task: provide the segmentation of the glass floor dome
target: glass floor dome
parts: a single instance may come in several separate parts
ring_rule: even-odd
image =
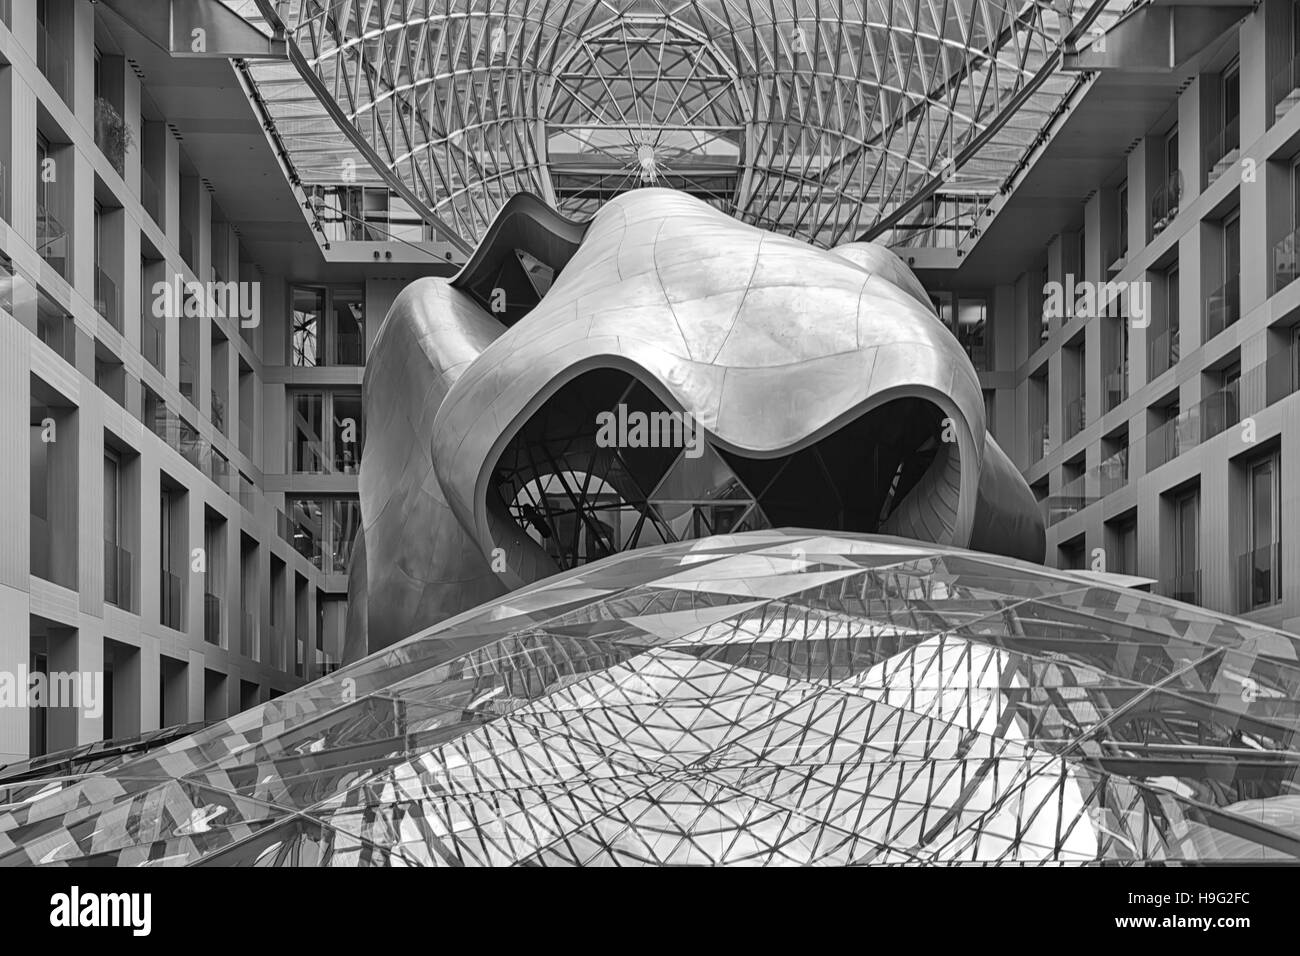
[[[1292,861],[1300,854],[1300,800],[1296,787],[1297,640],[1292,635],[1111,584],[1097,577],[886,537],[764,530],[634,550],[573,569],[444,622],[312,684],[178,740],[85,765],[51,762],[52,774],[0,783],[0,861],[7,864],[222,865],[1054,864]]]

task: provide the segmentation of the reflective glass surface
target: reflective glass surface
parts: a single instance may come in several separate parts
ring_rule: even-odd
[[[465,613],[271,702],[130,759],[0,792],[0,863],[298,865],[1132,863],[1295,860],[1300,848],[1294,731],[1300,694],[1296,636],[1090,578],[965,551],[876,536],[764,530],[627,551],[568,571]]]

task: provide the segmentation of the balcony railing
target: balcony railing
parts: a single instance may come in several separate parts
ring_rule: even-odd
[[[217,646],[222,645],[221,634],[222,600],[218,595],[204,591],[204,642]]]
[[[236,498],[243,507],[251,513],[254,509],[258,496],[255,488],[249,480],[236,469],[230,469],[227,480],[226,487],[232,498]]]
[[[1201,596],[1201,570],[1197,568],[1172,575],[1163,588],[1165,595],[1179,601],[1191,604],[1199,604]]]
[[[1180,352],[1180,332],[1178,328],[1172,328],[1156,336],[1150,343],[1148,347],[1148,380],[1154,379],[1172,367],[1178,361]]]
[[[1282,600],[1281,587],[1281,543],[1272,543],[1238,555],[1235,561],[1238,612],[1243,613],[1278,603]]]
[[[37,251],[56,272],[67,278],[69,235],[62,223],[42,204],[38,203],[37,214]]]
[[[1201,410],[1200,418],[1201,428],[1200,441],[1206,441],[1240,421],[1239,380],[1203,399],[1199,406]]]
[[[1172,460],[1185,451],[1195,446],[1198,442],[1194,436],[1194,432],[1199,432],[1199,426],[1192,421],[1188,413],[1183,413],[1174,419],[1163,423],[1150,431],[1146,437],[1146,467],[1149,472]]]
[[[132,592],[133,594],[134,557],[132,553],[113,541],[104,541],[104,601],[127,611],[133,610]]]
[[[1056,494],[1048,496],[1042,503],[1044,519],[1048,525],[1052,525],[1100,500],[1124,486],[1128,480],[1128,448],[1114,454],[1089,471],[1062,486]]]
[[[1201,443],[1206,441],[1240,421],[1239,382],[1235,382],[1207,396],[1200,402],[1184,411],[1174,419],[1158,426],[1147,434],[1147,472],[1151,471]]]
[[[184,629],[183,592],[183,582],[180,577],[165,570],[160,570],[160,624],[178,630]]]
[[[0,161],[0,219],[4,220],[6,223],[10,222],[10,210],[9,191],[7,171],[7,165],[2,161]]]
[[[121,292],[117,285],[100,266],[96,265],[94,273],[95,281],[95,308],[117,331],[122,332],[122,315]]]
[[[1293,57],[1275,73],[1271,81],[1272,100],[1274,107],[1274,122],[1280,120],[1296,103],[1300,102],[1300,57]]]
[[[74,323],[70,314],[42,289],[40,283],[24,269],[0,253],[0,310],[7,313],[36,336],[42,342],[67,361],[72,362],[74,342]]]
[[[250,458],[254,457],[253,447],[254,443],[254,431],[252,423],[248,422],[241,417],[239,420],[238,439],[238,446],[240,451]]]
[[[1155,191],[1151,203],[1151,226],[1153,235],[1159,234],[1177,215],[1183,192],[1183,180],[1181,172],[1172,173],[1164,184]]]
[[[1240,119],[1235,117],[1216,134],[1209,139],[1205,151],[1206,186],[1213,183],[1225,172],[1236,164],[1240,154]]]
[[[37,43],[36,56],[38,69],[43,73],[53,88],[66,103],[69,97],[69,68],[68,61],[60,47],[49,34],[44,25],[37,21]]]
[[[1300,363],[1292,349],[1285,349],[1274,354],[1263,362],[1243,373],[1237,386],[1240,399],[1240,415],[1253,416],[1264,409],[1300,389]]]
[[[1203,316],[1202,343],[1207,343],[1227,328],[1239,320],[1241,314],[1240,305],[1240,275],[1235,275],[1230,277],[1217,289],[1206,298]]]
[[[1272,282],[1272,290],[1274,294],[1294,281],[1300,273],[1297,262],[1297,251],[1300,247],[1300,228],[1289,233],[1273,245]]]

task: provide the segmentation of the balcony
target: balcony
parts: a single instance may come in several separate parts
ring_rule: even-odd
[[[1151,430],[1146,437],[1146,468],[1148,473],[1168,462],[1198,444],[1199,427],[1186,412],[1174,419],[1166,422]]]
[[[176,630],[184,630],[183,589],[183,579],[177,575],[165,570],[160,570],[160,615],[159,619],[161,624]]]
[[[1175,327],[1164,332],[1154,338],[1148,346],[1148,381],[1153,380],[1173,366],[1178,361],[1180,352],[1180,330]]]
[[[238,435],[238,447],[241,453],[250,458],[254,458],[254,430],[252,424],[241,417],[239,420]]]
[[[1199,405],[1201,430],[1200,441],[1207,441],[1240,421],[1240,406],[1239,395],[1240,381],[1238,380],[1204,398]]]
[[[1045,523],[1050,526],[1088,507],[1127,484],[1128,478],[1128,449],[1124,448],[1084,474],[1062,486],[1056,494],[1048,496],[1042,504]]]
[[[229,469],[225,487],[229,495],[238,501],[245,510],[253,513],[257,500],[258,494],[256,489],[250,481],[240,472],[236,469]]]
[[[1207,343],[1227,328],[1239,320],[1241,314],[1240,305],[1240,275],[1234,275],[1226,280],[1223,284],[1206,298],[1203,316],[1202,343]]]
[[[1201,599],[1201,570],[1198,568],[1174,574],[1164,585],[1162,589],[1165,595],[1179,601],[1191,604],[1199,604]]]
[[[1289,233],[1274,244],[1272,259],[1272,293],[1275,294],[1295,280],[1299,271],[1297,267],[1297,249],[1300,245],[1300,228]]]
[[[1177,215],[1183,192],[1183,180],[1181,172],[1175,172],[1155,191],[1151,203],[1151,227],[1153,237],[1161,232]]]
[[[215,646],[222,646],[221,632],[222,600],[215,594],[204,591],[204,641]]]
[[[1276,122],[1286,115],[1294,105],[1300,101],[1300,57],[1293,57],[1279,70],[1274,75],[1271,81],[1272,100],[1274,105],[1273,121]]]
[[[133,610],[132,595],[133,591],[134,557],[132,553],[114,542],[104,541],[104,601],[127,611]]]
[[[70,73],[68,61],[64,55],[60,46],[50,35],[43,24],[37,21],[36,59],[38,68],[66,104],[69,98],[70,84]]]
[[[0,253],[0,311],[7,313],[70,364],[73,358],[74,336],[74,325],[71,315],[40,287],[40,283],[26,271]]]
[[[1147,472],[1151,471],[1192,448],[1206,441],[1240,421],[1239,381],[1211,394],[1170,421],[1165,422],[1147,434]]]
[[[1205,150],[1204,159],[1204,167],[1207,172],[1206,187],[1214,182],[1229,169],[1235,166],[1240,156],[1240,118],[1234,118],[1215,135],[1210,138]]]
[[[37,251],[55,271],[66,279],[67,274],[70,237],[65,227],[49,210],[45,205],[38,203],[37,212]]]
[[[1263,362],[1243,373],[1237,385],[1240,402],[1240,412],[1242,416],[1252,416],[1300,389],[1300,362],[1291,348],[1276,352]]]
[[[99,265],[95,265],[94,273],[95,285],[94,290],[96,311],[106,319],[118,332],[122,332],[122,314],[121,291],[116,284]]]
[[[1271,543],[1236,556],[1234,563],[1236,582],[1238,613],[1244,613],[1279,603],[1282,599],[1281,588],[1281,543]]]

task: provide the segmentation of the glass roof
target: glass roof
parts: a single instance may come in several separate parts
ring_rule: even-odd
[[[912,228],[890,235],[890,242],[907,242],[920,228],[976,208],[1006,182],[1077,79],[1057,71],[1060,47],[1071,31],[1109,26],[1131,0],[1027,2],[1021,0],[425,0],[225,0],[264,31],[281,24],[291,43],[294,62],[248,61],[249,72],[305,185],[382,182],[397,188],[463,250],[473,247],[505,200],[520,190],[534,191],[568,215],[585,219],[608,197],[641,184],[689,190],[749,223],[828,246],[858,238],[903,210]],[[903,205],[937,182],[944,196],[913,211]],[[360,133],[362,149],[340,134],[340,125]]]
[[[1068,572],[963,551],[868,535],[758,530],[628,552],[557,575],[428,629],[319,681],[135,758],[67,776],[0,787],[0,863],[148,865],[870,864],[1292,861],[1300,856],[1298,637]]]

